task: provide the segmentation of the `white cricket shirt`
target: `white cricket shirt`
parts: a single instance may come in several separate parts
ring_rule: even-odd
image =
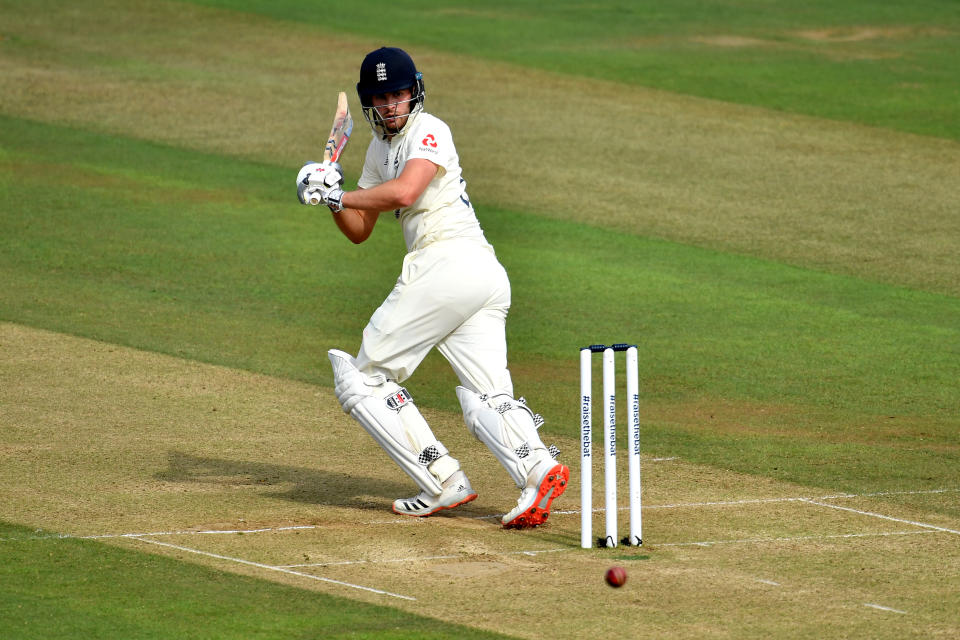
[[[412,205],[394,212],[402,227],[404,238],[408,251],[420,250],[434,241],[455,238],[473,238],[487,244],[466,192],[466,185],[449,127],[441,120],[425,111],[414,115],[401,132],[388,141],[375,136],[368,147],[361,176],[358,182],[359,187],[368,189],[399,176],[409,159],[425,158],[439,167],[437,174],[417,200]]]

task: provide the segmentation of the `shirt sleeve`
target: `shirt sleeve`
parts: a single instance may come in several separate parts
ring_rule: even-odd
[[[426,159],[442,168],[445,172],[455,167],[458,163],[458,159],[450,129],[445,123],[435,118],[431,118],[425,125],[420,127],[415,131],[416,135],[410,142],[408,160],[418,158]]]

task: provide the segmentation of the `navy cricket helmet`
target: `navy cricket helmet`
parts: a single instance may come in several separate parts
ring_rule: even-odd
[[[411,57],[401,49],[393,47],[383,47],[368,54],[363,60],[360,71],[360,80],[357,84],[357,90],[364,115],[376,134],[384,136],[398,133],[402,126],[396,130],[387,130],[385,120],[372,105],[372,96],[411,88],[410,110],[409,114],[413,115],[422,109],[425,95],[422,74],[418,71]]]

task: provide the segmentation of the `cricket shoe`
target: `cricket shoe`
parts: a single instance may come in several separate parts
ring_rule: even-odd
[[[451,509],[471,501],[477,498],[477,493],[473,491],[469,481],[461,469],[453,474],[442,484],[442,492],[438,497],[422,492],[411,498],[396,499],[393,503],[392,510],[398,514],[419,517],[426,517],[445,509]]]
[[[552,458],[544,461],[539,465],[545,469],[537,474],[534,468],[535,473],[522,492],[516,507],[502,518],[503,527],[508,529],[517,528],[531,528],[541,525],[548,519],[552,501],[564,493],[569,479],[569,470],[567,466],[557,463]]]

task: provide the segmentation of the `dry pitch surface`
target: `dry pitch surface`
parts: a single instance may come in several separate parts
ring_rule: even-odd
[[[481,497],[450,515],[422,520],[397,517],[388,510],[391,499],[411,493],[411,484],[340,409],[327,389],[7,324],[0,324],[0,424],[4,424],[0,453],[0,518],[66,535],[95,537],[103,541],[350,598],[397,607],[520,637],[849,637],[955,637],[960,633],[956,584],[960,573],[960,520],[937,515],[935,506],[957,501],[959,489],[892,495],[841,495],[698,466],[673,458],[644,458],[644,545],[642,549],[580,550],[577,460],[565,456],[573,470],[571,486],[546,527],[524,533],[499,529],[496,518],[510,507],[518,494],[491,455],[467,434],[458,415],[426,412],[439,435],[461,459]],[[613,563],[627,567],[629,579],[616,591],[603,584],[603,572]],[[573,438],[559,443],[566,452],[577,451]]]

